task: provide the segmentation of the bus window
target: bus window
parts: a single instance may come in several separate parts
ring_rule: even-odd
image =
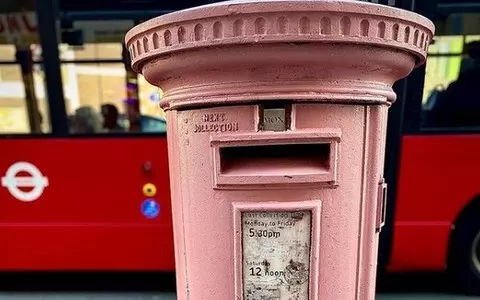
[[[31,133],[25,85],[25,81],[22,75],[20,66],[16,63],[4,61],[0,63],[0,134],[26,134]],[[50,128],[47,103],[44,94],[44,86],[42,76],[34,72],[32,82],[35,93],[30,101],[36,101],[37,111],[40,120],[41,132],[46,133],[50,132]],[[1,52],[7,47],[0,47],[0,56],[5,57],[5,52]]]
[[[106,21],[96,24],[103,28],[111,26],[116,31],[106,30],[94,31],[89,27],[84,30],[86,42],[81,45],[58,44],[62,81],[66,112],[69,123],[69,132],[76,135],[87,134],[132,133],[166,133],[165,115],[158,105],[162,95],[161,90],[149,84],[142,76],[133,75],[126,70],[122,42],[123,34],[117,32],[125,31],[132,26],[133,22]],[[30,46],[31,58],[23,61],[33,61],[33,68],[31,74],[22,74],[22,69],[18,59],[16,46],[7,44],[2,45],[0,40],[0,134],[11,134],[48,133],[52,132],[49,111],[41,46],[35,43]],[[40,128],[30,126],[33,99],[41,121]],[[60,110],[53,109],[57,114]],[[34,88],[28,92],[30,86]],[[105,40],[97,42],[100,38]],[[114,34],[109,36],[109,32]]]
[[[161,96],[159,89],[152,86],[140,76],[134,86],[136,95],[132,96],[129,91],[131,84],[127,79],[127,73],[122,56],[122,43],[98,43],[72,47],[63,44],[60,48],[62,60],[62,75],[66,105],[70,124],[70,133],[75,134],[87,134],[96,133],[100,134],[130,132],[157,132],[164,133],[166,129],[165,119],[161,111],[158,107],[158,102]],[[136,130],[130,130],[129,119],[127,115],[132,106],[132,98],[138,98],[138,104],[140,111],[140,128]]]
[[[430,47],[426,70],[425,84],[422,105],[422,128],[457,128],[480,128],[480,95],[478,87],[480,80],[480,31],[476,25],[471,23],[474,15],[478,21],[478,14],[452,14],[445,22],[443,32],[439,32],[434,42]]]

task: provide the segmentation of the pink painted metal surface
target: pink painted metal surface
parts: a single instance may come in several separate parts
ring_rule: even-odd
[[[381,223],[384,185],[382,172],[388,107],[396,99],[391,85],[425,62],[426,51],[433,36],[433,24],[422,16],[389,7],[354,1],[230,1],[191,9],[159,17],[137,26],[127,34],[126,43],[132,57],[133,68],[144,75],[149,82],[162,88],[165,93],[161,105],[167,112],[172,203],[175,238],[178,300],[231,300],[284,299],[313,300],[374,299],[378,233]]]

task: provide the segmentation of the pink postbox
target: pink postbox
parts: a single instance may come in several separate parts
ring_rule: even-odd
[[[291,300],[322,300],[374,299],[378,236],[382,225],[385,185],[382,174],[388,108],[396,96],[392,89],[393,83],[409,74],[413,68],[424,63],[434,28],[429,20],[411,12],[364,2],[330,0],[264,1],[228,1],[181,11],[155,18],[137,26],[127,34],[126,41],[134,70],[143,74],[151,84],[161,87],[165,93],[161,104],[167,115],[173,214],[176,251],[177,291],[179,300]]]

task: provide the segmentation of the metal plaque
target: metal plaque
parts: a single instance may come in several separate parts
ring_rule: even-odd
[[[285,131],[286,129],[286,112],[284,108],[276,108],[274,109],[264,109],[263,114],[264,112],[263,121],[263,130],[266,131]]]
[[[276,300],[309,300],[310,259],[311,237],[311,224],[312,220],[311,211],[301,211],[299,212],[242,212],[243,282],[243,300],[257,300],[261,299]]]

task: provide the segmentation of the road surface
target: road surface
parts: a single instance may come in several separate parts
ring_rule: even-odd
[[[0,293],[0,300],[176,300],[175,294],[171,293],[47,293],[41,292],[43,293]],[[450,295],[432,294],[402,294],[398,293],[396,294],[384,294],[377,296],[376,300],[467,300],[480,299],[477,297],[470,297]]]
[[[107,276],[103,274],[96,276],[91,274],[87,277],[80,277],[73,280],[62,282],[66,277],[25,277],[25,274],[0,276],[0,300],[176,300],[174,291],[175,287],[173,275],[163,276],[142,276],[138,274],[131,278],[118,277],[113,273]],[[380,293],[375,300],[479,300],[480,297],[468,297],[453,294],[447,278],[441,274],[400,274],[396,275],[380,275],[380,282],[376,285]],[[121,291],[117,291],[119,287],[125,288]]]

